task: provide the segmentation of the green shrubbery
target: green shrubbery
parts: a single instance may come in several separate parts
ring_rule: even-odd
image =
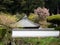
[[[30,20],[36,23],[40,22],[39,21],[38,15],[34,14],[35,13],[30,13],[29,17],[27,18]]]
[[[47,19],[49,23],[50,22],[56,24],[60,24],[60,15],[58,14],[56,15],[49,16]]]
[[[55,30],[60,30],[60,27],[56,27]]]
[[[5,35],[6,33],[6,28],[1,26],[0,27],[0,42],[1,40]]]
[[[51,23],[52,24],[47,27],[49,27],[57,29],[55,30],[60,30],[60,14],[56,14],[58,15],[54,15],[47,17],[47,21]]]

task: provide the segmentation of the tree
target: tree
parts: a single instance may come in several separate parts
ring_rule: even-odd
[[[43,7],[44,3],[44,0],[2,0],[4,1],[1,0],[0,3],[1,1],[0,7],[1,5],[0,10],[1,11],[2,11],[6,13],[7,12],[11,13],[12,14],[16,14],[16,12],[20,13],[24,13],[29,14],[30,12],[34,12],[32,11],[37,7],[41,7],[39,6]]]
[[[29,4],[28,2],[29,6],[28,4],[29,8],[29,12],[34,12],[34,8],[35,9],[38,7],[44,7],[44,0],[28,0]]]
[[[12,40],[11,36],[12,32],[11,31],[13,27],[9,25],[16,22],[17,22],[17,17],[15,15],[13,16],[9,14],[3,13],[1,13],[0,16],[0,39],[1,37],[3,41],[6,45],[10,40]]]
[[[60,1],[58,0],[45,0],[45,7],[49,9],[50,10],[50,14],[51,16],[53,12],[55,14],[59,13],[59,3]]]
[[[46,20],[46,19],[49,15],[49,10],[47,8],[43,7],[44,8],[39,7],[38,8],[34,10],[34,13],[39,16],[40,22],[39,20],[40,27],[44,28],[47,27],[47,23],[48,24]]]

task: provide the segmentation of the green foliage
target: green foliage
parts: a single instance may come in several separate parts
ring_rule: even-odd
[[[60,26],[55,26],[52,24],[51,24],[47,26],[49,27],[47,28],[54,28],[56,30],[60,30]]]
[[[3,42],[0,42],[0,45],[4,45]]]
[[[50,11],[51,15],[52,13],[56,14],[59,13],[59,9],[60,5],[59,7],[60,3],[60,0],[45,0],[45,7],[47,7]]]
[[[33,12],[35,8],[39,7],[43,7],[44,5],[44,0],[28,0],[29,4],[28,2],[29,10],[29,12]]]
[[[15,14],[17,19],[19,20],[16,21],[19,21],[27,14],[21,13],[22,14],[17,13]]]
[[[60,30],[60,14],[56,14],[58,15],[54,15],[47,17],[47,21],[51,23],[48,27],[49,28],[55,28],[55,30]],[[53,25],[56,24],[55,26]],[[56,27],[56,25],[57,25],[57,26]]]
[[[20,44],[25,45],[29,45],[27,44],[34,45],[57,45],[55,44],[59,45],[60,44],[59,41],[60,43],[60,38],[51,37],[41,38],[37,37],[39,38],[33,38],[29,37],[31,38],[19,38],[17,39],[23,42]],[[17,41],[16,40],[16,42],[17,42]]]
[[[0,26],[0,40],[3,38],[6,33],[6,28],[2,26]]]
[[[36,23],[38,23],[39,20],[38,15],[34,14],[35,13],[30,13],[29,17],[27,18],[30,19],[32,21]]]
[[[57,26],[52,25],[54,24],[50,24],[49,23],[48,28],[55,28]]]
[[[21,13],[25,12],[24,13],[34,12],[32,11],[37,7],[41,6],[41,8],[44,4],[43,5],[44,0],[2,0],[4,1],[1,0],[0,9],[2,11],[6,13],[7,12],[14,14],[17,12]]]
[[[60,25],[60,14],[56,15],[54,15],[47,17],[47,21],[52,23]]]
[[[60,27],[55,27],[55,30],[60,30]]]
[[[0,11],[2,11],[6,13],[7,12],[14,14],[17,12],[22,13],[22,12],[27,13],[33,12],[35,8],[40,7],[44,7],[45,6],[50,9],[50,12],[54,13],[54,11],[60,8],[56,6],[60,4],[60,1],[58,0],[0,0]],[[58,11],[56,11],[56,12],[57,12]]]

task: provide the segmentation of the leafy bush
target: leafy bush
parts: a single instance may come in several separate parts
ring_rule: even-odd
[[[0,41],[2,37],[3,38],[6,32],[6,28],[5,27],[1,27],[0,25]]]
[[[47,17],[47,21],[51,23],[52,24],[47,27],[51,28],[49,27],[54,28],[56,29],[54,30],[60,30],[60,14],[56,14],[58,15],[54,15]],[[54,25],[55,25],[55,26],[54,27]]]
[[[60,30],[60,27],[55,27],[55,30]]]
[[[0,25],[8,26],[9,27],[13,27],[11,28],[16,27],[15,25],[11,26],[11,24],[13,24],[17,22],[23,18],[25,14],[20,14],[18,13],[14,15],[12,15],[8,13],[0,13]]]
[[[19,19],[17,21],[21,20],[26,14],[24,13],[18,14],[20,13],[17,13],[15,14],[17,19]]]
[[[55,28],[56,26],[55,25],[50,23],[48,26],[48,28]]]
[[[56,24],[60,25],[60,14],[56,14],[58,15],[54,15],[47,17],[47,21],[52,23],[55,24]]]
[[[14,14],[13,16],[9,14],[1,13],[0,16],[0,24],[6,25],[10,25],[12,23],[16,22],[18,20]]]
[[[34,22],[38,23],[39,20],[38,15],[34,14],[35,13],[30,13],[29,17],[27,18]]]

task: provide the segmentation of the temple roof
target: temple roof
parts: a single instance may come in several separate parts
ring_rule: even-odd
[[[26,15],[21,19],[21,20],[16,23],[15,23],[17,27],[38,27],[39,25],[35,23],[34,23],[28,19]]]

